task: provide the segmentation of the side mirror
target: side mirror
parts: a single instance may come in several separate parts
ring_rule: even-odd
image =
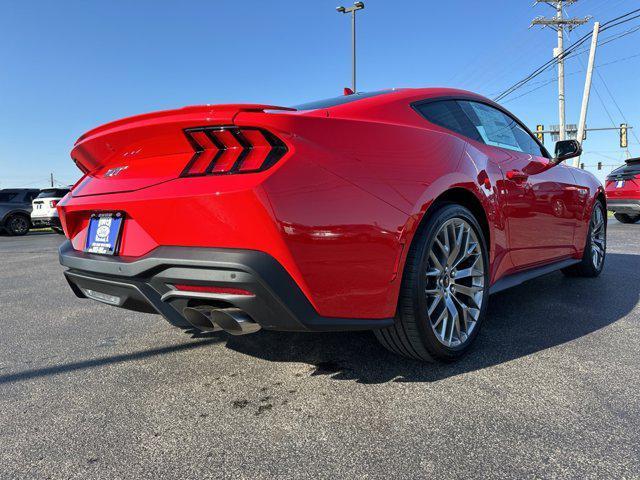
[[[580,156],[582,153],[582,148],[580,143],[576,140],[565,140],[556,142],[555,147],[555,156],[553,160],[553,164],[558,164],[568,159]]]

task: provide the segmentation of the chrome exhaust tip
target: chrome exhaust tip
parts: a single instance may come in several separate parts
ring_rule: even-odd
[[[211,321],[211,315],[212,307],[200,306],[198,307],[186,307],[183,311],[183,315],[188,322],[197,329],[204,332],[213,332],[222,330],[221,327]]]
[[[222,309],[215,309],[211,310],[211,321],[228,333],[232,335],[243,335],[258,332],[261,328],[261,326],[250,318],[245,312],[237,308],[224,308]]]

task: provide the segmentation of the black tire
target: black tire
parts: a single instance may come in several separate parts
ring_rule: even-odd
[[[9,235],[16,236],[21,236],[26,235],[31,227],[31,223],[29,217],[26,215],[18,213],[10,215],[6,220],[5,223],[5,228]]]
[[[374,331],[377,338],[383,346],[394,353],[424,361],[451,361],[461,356],[468,350],[475,339],[485,316],[488,303],[489,266],[487,242],[480,226],[471,212],[466,208],[456,204],[447,203],[441,205],[431,214],[416,234],[408,254],[403,275],[395,324],[389,327]],[[439,341],[432,327],[428,312],[426,290],[426,270],[428,266],[428,256],[436,236],[447,221],[458,218],[470,225],[478,240],[484,267],[484,288],[482,302],[475,326],[462,344],[456,347],[446,346]]]
[[[562,270],[564,274],[570,277],[598,277],[603,270],[606,258],[606,236],[607,220],[606,212],[601,201],[596,201],[591,215],[585,248],[580,263],[576,264]],[[598,209],[603,217],[604,241],[602,248],[603,251],[601,260],[596,263],[594,259],[592,248],[593,244],[594,218],[597,214]]]
[[[51,227],[54,232],[58,234],[64,235],[64,232],[62,228],[58,227]]]
[[[640,215],[634,215],[634,216],[626,214],[620,213],[614,213],[614,216],[619,222],[623,223],[628,224],[636,223],[639,219],[640,221]]]

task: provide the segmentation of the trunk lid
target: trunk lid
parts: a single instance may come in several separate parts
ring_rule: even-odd
[[[71,152],[71,157],[81,170],[88,175],[71,191],[74,196],[83,196],[133,191],[178,178],[195,154],[194,148],[184,133],[184,129],[196,127],[233,125],[235,116],[241,112],[264,112],[270,110],[294,110],[286,107],[256,104],[227,104],[194,106],[139,115],[115,121],[91,130],[80,137]]]

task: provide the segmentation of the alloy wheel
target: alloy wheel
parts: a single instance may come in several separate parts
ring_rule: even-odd
[[[469,339],[479,319],[485,293],[485,264],[481,244],[475,231],[468,222],[460,218],[452,218],[443,224],[435,236],[428,254],[426,270],[426,283],[427,312],[431,328],[439,342],[448,347],[459,347]]]
[[[29,227],[28,221],[24,217],[20,216],[14,216],[10,221],[9,225],[10,229],[14,234],[19,235],[23,235],[28,231]]]
[[[604,260],[606,249],[606,242],[605,221],[603,211],[597,204],[592,215],[590,228],[591,250],[591,255],[593,266],[598,270],[600,269]]]

